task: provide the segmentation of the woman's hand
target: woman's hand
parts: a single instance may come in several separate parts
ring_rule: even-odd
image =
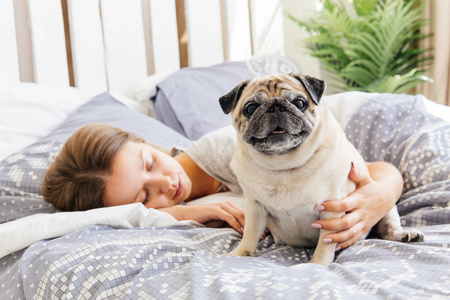
[[[242,234],[245,223],[244,215],[244,211],[238,208],[232,202],[220,202],[222,203],[217,203],[202,205],[194,205],[190,206],[184,205],[177,205],[165,208],[159,210],[169,213],[178,220],[193,220],[211,227],[223,227],[227,224]]]
[[[337,232],[324,236],[324,241],[328,243],[337,243],[336,250],[343,249],[352,245],[371,229],[381,218],[385,216],[394,205],[401,195],[403,184],[403,180],[399,171],[393,166],[385,162],[367,163],[370,174],[370,177],[363,174],[357,170],[352,166],[348,177],[356,183],[356,190],[346,197],[340,200],[327,201],[317,206],[315,210],[339,212],[347,212],[341,218],[326,220],[319,220],[313,223],[313,227]]]

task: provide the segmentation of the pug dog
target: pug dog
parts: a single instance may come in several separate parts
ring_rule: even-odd
[[[352,163],[362,173],[369,175],[364,159],[347,139],[338,122],[320,101],[325,89],[325,82],[315,77],[292,74],[271,75],[244,81],[219,99],[223,113],[231,115],[233,125],[238,135],[236,148],[230,164],[242,188],[245,199],[245,226],[242,241],[229,255],[252,256],[264,231],[268,227],[276,243],[299,247],[316,247],[311,262],[328,267],[334,261],[335,243],[326,244],[322,242],[324,236],[331,231],[312,228],[311,224],[318,219],[340,218],[344,213],[315,211],[315,206],[325,201],[342,199],[355,190],[355,183],[348,178]],[[404,230],[401,226],[399,215],[395,206],[378,224],[378,232],[383,239],[406,242],[423,241],[423,234],[415,230]]]

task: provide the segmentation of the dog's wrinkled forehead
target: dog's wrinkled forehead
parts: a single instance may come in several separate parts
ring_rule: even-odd
[[[271,75],[263,77],[257,78],[249,82],[248,86],[240,97],[244,99],[252,95],[256,95],[258,94],[267,96],[267,98],[283,97],[286,91],[295,91],[302,94],[307,98],[309,98],[308,94],[304,87],[294,78],[290,76],[280,75]]]

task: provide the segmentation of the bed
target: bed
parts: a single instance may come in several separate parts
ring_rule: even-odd
[[[269,73],[309,72],[275,49],[268,49],[264,46],[280,13],[280,6],[271,7],[276,14],[264,24],[258,24],[258,17],[251,15],[278,1],[86,1],[49,1],[0,1],[0,39],[10,41],[0,52],[0,291],[1,299],[311,299],[449,299],[450,293],[450,108],[433,102],[420,95],[401,95],[348,92],[324,96],[323,100],[338,120],[349,138],[367,161],[389,161],[401,171],[405,183],[403,193],[397,204],[403,227],[419,227],[425,235],[425,242],[407,244],[381,240],[375,236],[358,242],[339,252],[329,268],[309,263],[314,248],[296,248],[275,244],[270,234],[260,240],[254,257],[235,257],[223,256],[239,243],[242,236],[230,228],[212,228],[190,221],[177,221],[169,215],[137,204],[78,212],[58,212],[42,199],[40,185],[46,170],[70,134],[84,124],[96,122],[109,124],[134,132],[149,142],[165,147],[185,148],[204,134],[230,124],[229,116],[222,114],[217,99],[244,79]],[[227,192],[199,199],[195,204],[225,201],[242,202],[242,195]],[[198,11],[206,12],[201,21],[211,24],[206,31],[199,22]],[[266,28],[264,39],[258,39],[259,28]]]

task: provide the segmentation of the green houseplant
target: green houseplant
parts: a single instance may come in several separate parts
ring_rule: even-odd
[[[424,76],[426,64],[433,59],[428,49],[422,49],[418,42],[428,37],[420,32],[420,28],[429,21],[423,18],[424,5],[418,0],[322,0],[323,8],[315,14],[308,20],[300,20],[288,14],[289,18],[308,32],[310,36],[306,39],[305,44],[311,56],[317,57],[325,69],[339,78],[344,90],[358,90],[372,92],[403,93],[423,82],[433,80]]]

